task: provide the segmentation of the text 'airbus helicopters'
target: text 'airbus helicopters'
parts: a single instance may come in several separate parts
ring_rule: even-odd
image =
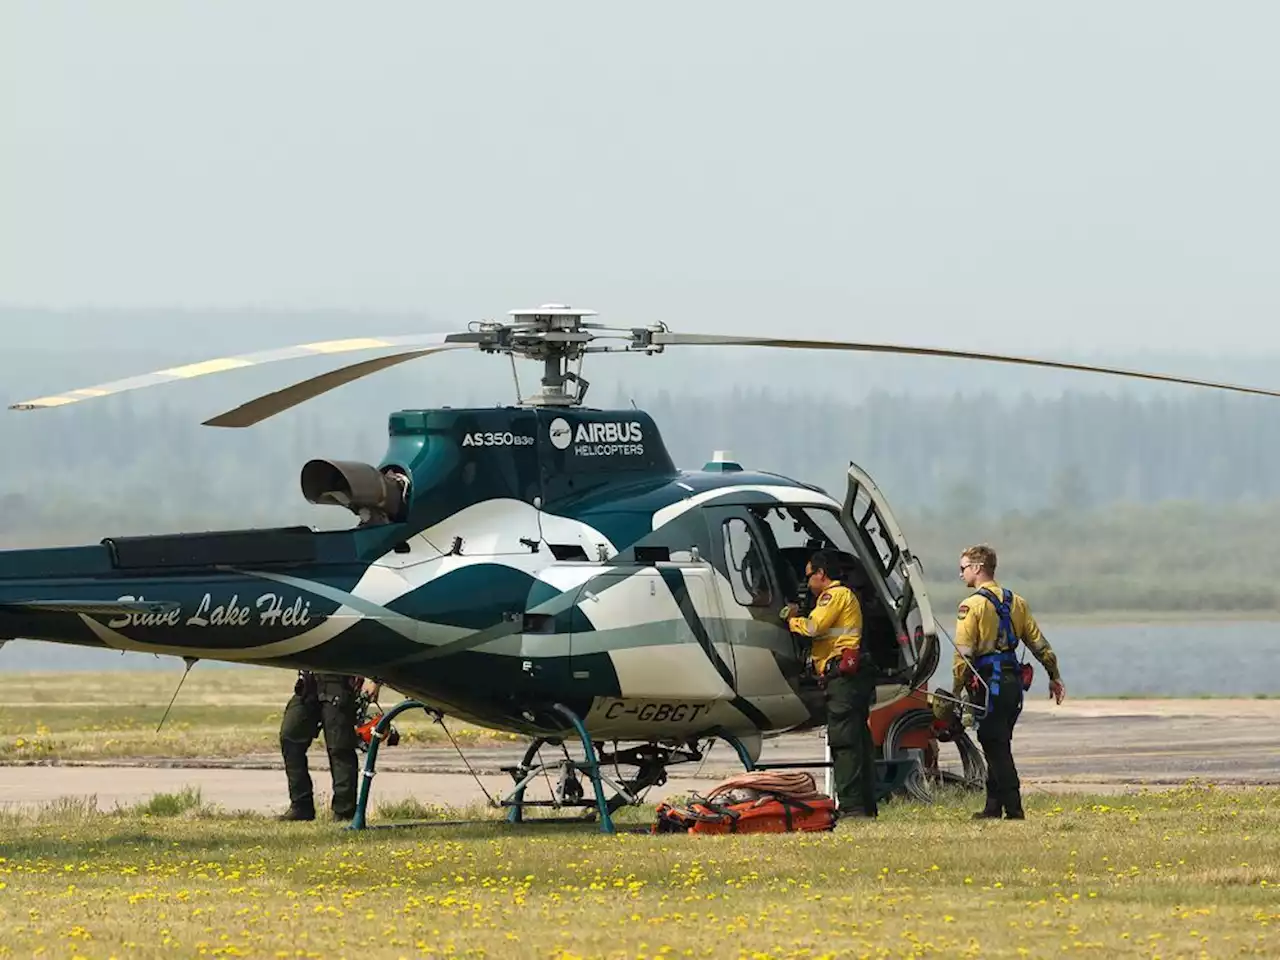
[[[0,637],[377,677],[423,706],[473,723],[534,738],[505,803],[518,820],[539,745],[580,738],[587,758],[570,771],[589,774],[596,798],[581,803],[608,828],[610,814],[665,778],[668,765],[700,759],[699,741],[719,737],[731,743],[748,768],[759,759],[763,738],[822,725],[823,695],[806,665],[808,640],[790,634],[778,611],[807,597],[805,562],[819,548],[839,556],[864,611],[863,647],[882,676],[872,717],[883,795],[920,770],[905,751],[935,749],[926,686],[940,660],[938,632],[920,566],[875,482],[852,462],[839,498],[803,481],[748,469],[720,455],[697,471],[676,468],[655,422],[644,411],[587,409],[580,364],[587,353],[623,351],[653,354],[675,346],[750,346],[942,356],[1095,372],[1274,396],[1272,391],[1088,365],[910,346],[669,332],[665,324],[617,330],[589,321],[595,312],[548,304],[464,332],[333,341],[212,360],[12,405],[30,411],[278,360],[361,351],[400,349],[295,383],[207,421],[207,425],[244,428],[360,377],[431,354],[468,349],[543,362],[541,390],[515,405],[495,408],[402,410],[389,415],[389,444],[380,465],[316,458],[300,471],[305,499],[350,510],[361,518],[352,529],[323,531],[300,527],[108,538],[93,546],[0,552]],[[635,767],[634,777],[604,778],[602,765]],[[582,799],[581,784],[555,798],[557,805]],[[395,710],[377,728],[385,735]],[[617,795],[603,797],[606,778]]]

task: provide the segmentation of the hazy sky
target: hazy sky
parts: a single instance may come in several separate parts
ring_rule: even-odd
[[[1275,123],[1280,7],[1266,3],[976,3],[732,2],[569,3],[67,2],[0,0],[0,303],[51,306],[263,306],[407,310],[458,323],[554,299],[590,306],[623,325],[665,319],[684,329],[788,332],[1013,349],[1165,346],[1220,351],[1280,348],[1280,126]]]

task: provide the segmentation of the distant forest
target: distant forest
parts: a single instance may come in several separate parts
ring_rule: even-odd
[[[1141,400],[1073,393],[1046,399],[966,395],[943,399],[876,393],[855,404],[761,388],[707,396],[671,390],[591,398],[604,406],[637,404],[655,417],[677,464],[697,469],[717,449],[728,449],[745,465],[812,480],[839,497],[848,460],[863,465],[880,484],[923,558],[944,616],[957,596],[955,555],[964,544],[986,539],[999,547],[1007,579],[1036,597],[1040,610],[1280,610],[1280,448],[1267,442],[1280,409],[1272,401],[1189,392],[1174,399]],[[305,504],[298,489],[298,470],[313,455],[378,461],[385,447],[385,410],[326,406],[321,414],[304,407],[252,430],[205,429],[190,412],[126,395],[76,406],[74,419],[54,410],[21,417],[21,426],[4,431],[5,455],[0,460],[0,541],[10,546],[94,542],[105,535],[300,522],[323,526],[347,526],[346,514]]]

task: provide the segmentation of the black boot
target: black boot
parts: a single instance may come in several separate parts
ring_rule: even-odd
[[[305,809],[292,806],[285,812],[276,819],[282,821],[315,821],[315,813],[313,809]]]
[[[1001,817],[1002,813],[1002,805],[998,798],[988,791],[986,798],[986,802],[983,810],[972,814],[972,819],[997,819]]]
[[[1014,792],[1009,800],[1006,800],[1003,805],[1006,819],[1015,820],[1020,820],[1025,819],[1025,815],[1022,804],[1020,793]]]

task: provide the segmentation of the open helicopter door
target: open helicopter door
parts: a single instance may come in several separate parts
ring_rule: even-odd
[[[848,471],[847,491],[841,514],[845,527],[858,541],[871,583],[892,611],[898,630],[898,671],[890,671],[892,685],[917,686],[928,682],[937,664],[938,639],[937,628],[925,586],[923,570],[919,560],[911,553],[903,533],[879,488],[863,469],[851,462]],[[876,699],[882,703],[884,695],[881,691]]]

